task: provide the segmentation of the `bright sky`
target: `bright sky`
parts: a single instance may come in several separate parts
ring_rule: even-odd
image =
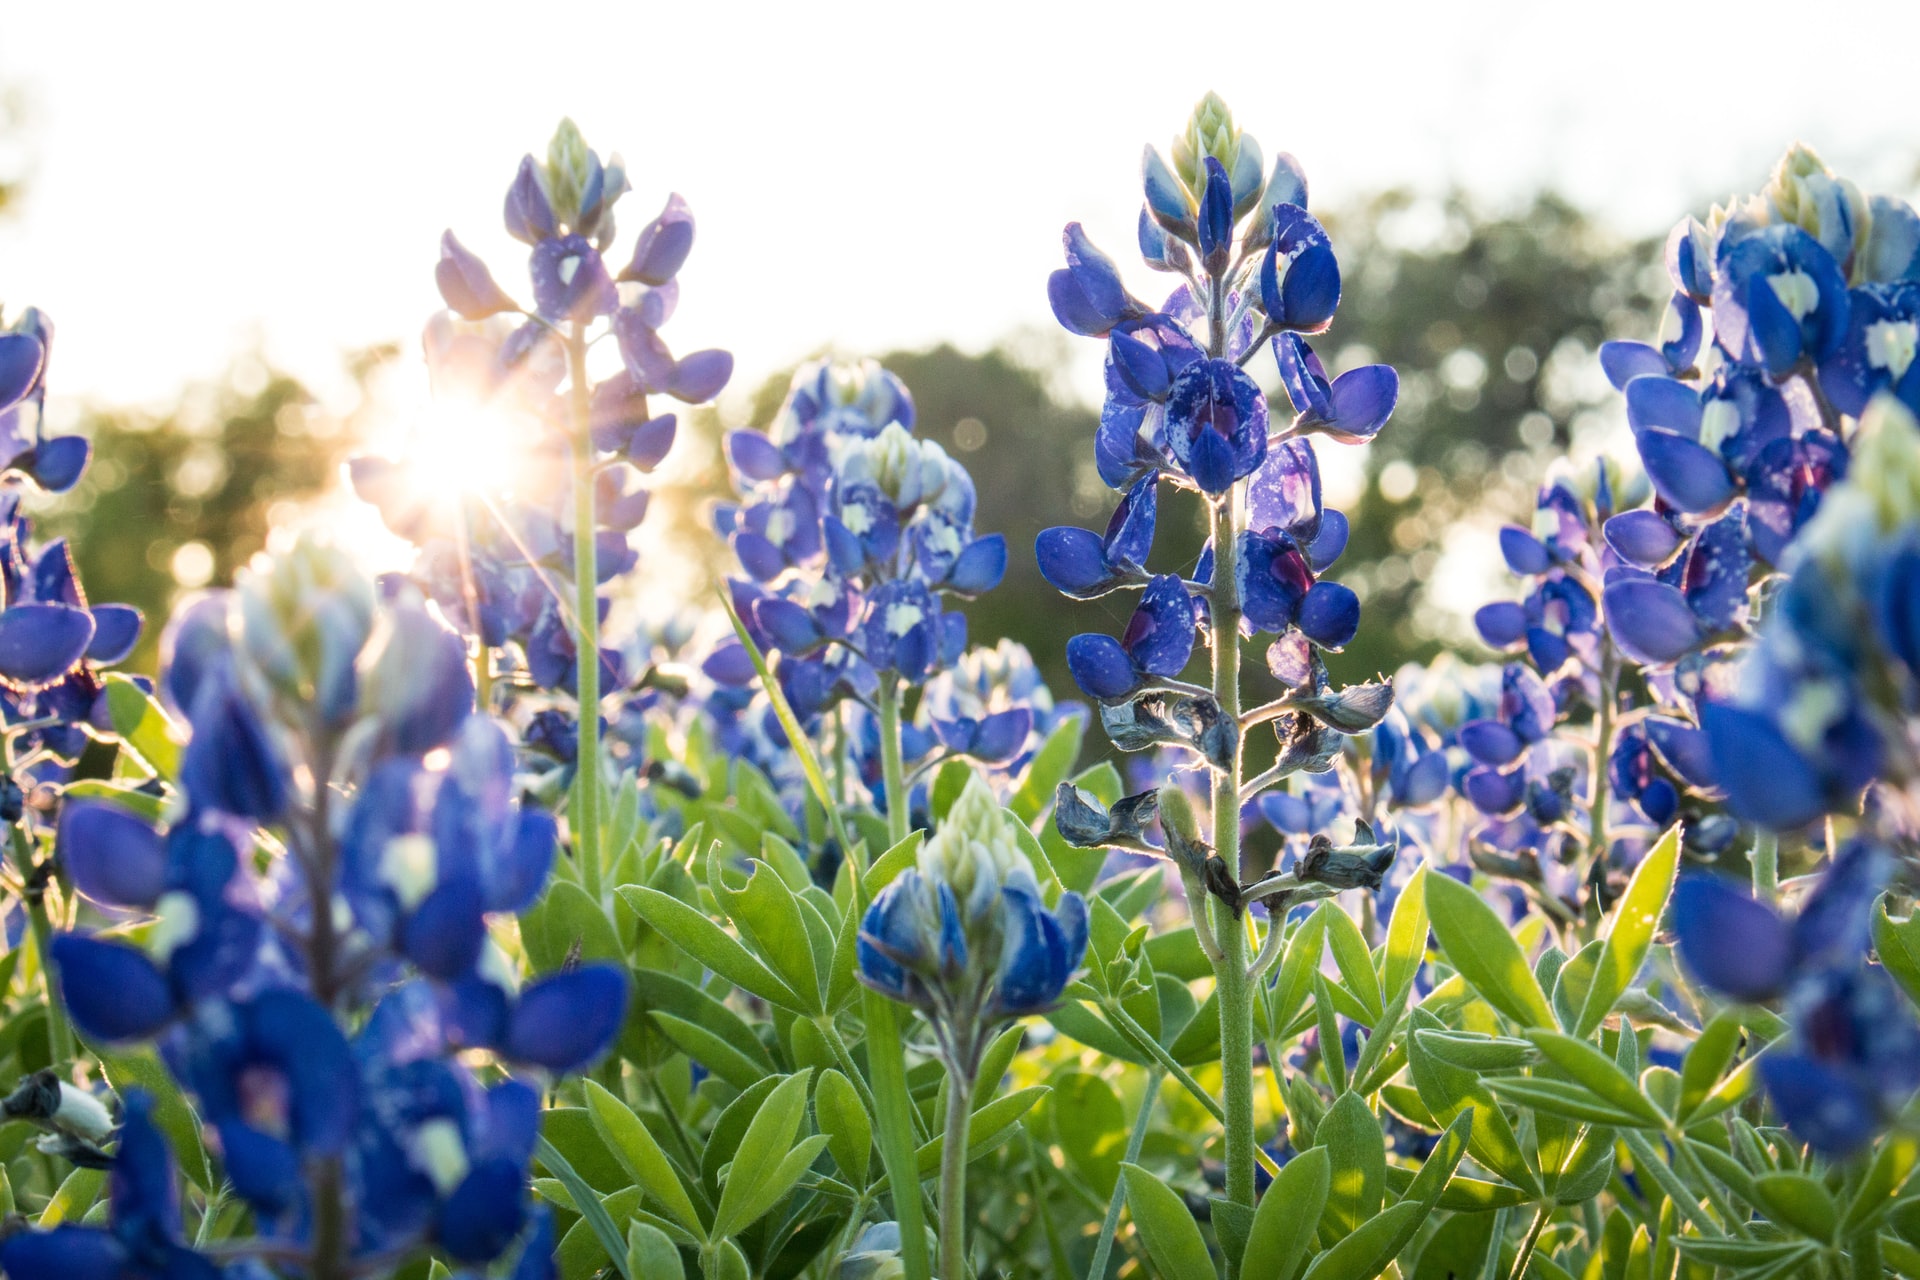
[[[1399,181],[1434,190],[1455,179],[1497,197],[1553,182],[1632,229],[1657,230],[1707,195],[1756,186],[1782,145],[1800,136],[1871,186],[1920,145],[1909,53],[1920,41],[1920,6],[1898,0],[1790,4],[1084,4],[971,0],[965,4],[437,4],[360,0],[294,5],[183,0],[76,4],[0,0],[0,79],[29,93],[35,170],[24,215],[0,226],[0,299],[44,306],[60,325],[55,392],[125,400],[161,398],[254,340],[295,372],[328,386],[343,349],[393,337],[411,343],[437,299],[431,277],[439,231],[450,225],[525,297],[520,248],[499,229],[500,198],[522,152],[541,149],[559,115],[573,114],[597,150],[623,152],[637,188],[620,207],[629,233],[678,189],[699,217],[699,238],[669,335],[677,349],[731,346],[748,378],[830,343],[848,351],[947,340],[979,347],[1017,326],[1050,324],[1043,291],[1065,221],[1078,219],[1115,252],[1130,248],[1141,144],[1165,145],[1202,91],[1216,88],[1267,149],[1300,156],[1324,205]],[[1209,14],[1204,33],[1174,18]]]

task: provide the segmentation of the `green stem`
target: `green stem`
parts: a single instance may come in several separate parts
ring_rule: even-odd
[[[1770,830],[1762,830],[1756,834],[1752,855],[1752,880],[1755,899],[1764,903],[1772,903],[1777,896],[1778,883],[1779,834]]]
[[[1088,1280],[1104,1280],[1125,1199],[1125,1183],[1123,1178],[1117,1178],[1092,1262],[1087,1274]],[[1124,1161],[1137,1164],[1163,1077],[1157,1069],[1149,1069],[1146,1086],[1135,1122],[1130,1133]]]
[[[584,329],[576,323],[567,338],[573,475],[576,613],[576,679],[579,720],[576,784],[570,823],[583,886],[596,903],[601,895],[599,809],[599,666],[596,527],[597,514]]]
[[[1524,1280],[1539,1239],[1549,1217],[1550,1206],[1542,1203],[1537,1209],[1528,1231],[1518,1251],[1514,1265],[1509,1274],[1511,1280]]]
[[[914,1128],[914,1114],[906,1080],[904,1050],[896,1006],[884,995],[863,986],[863,1010],[869,1074],[875,1101],[881,1154],[902,1242],[901,1260],[908,1280],[931,1280],[931,1261],[926,1246]],[[890,676],[883,681],[879,696],[884,787],[890,838],[893,843],[906,838],[909,829],[900,737],[899,689]],[[857,867],[854,881],[856,910],[864,912],[866,904],[864,882]]]
[[[1224,1124],[1226,1116],[1221,1104],[1202,1088],[1186,1069],[1116,1001],[1107,1001],[1104,1007],[1115,1027],[1158,1063],[1160,1070],[1172,1074],[1209,1113],[1215,1121]]]
[[[59,1071],[76,1056],[71,1029],[65,1014],[50,951],[53,930],[43,897],[44,887],[34,888],[36,868],[32,843],[21,822],[10,827],[9,837],[12,853],[24,884],[28,886],[25,894],[37,961],[40,968],[46,996],[47,1026],[51,1065]]]
[[[909,793],[906,788],[901,740],[901,691],[896,680],[890,676],[884,678],[879,695],[879,705],[881,721],[880,734],[883,768],[884,796],[890,843],[897,844],[910,833]]]
[[[964,1063],[951,1063],[949,1067],[949,1083],[940,1176],[940,1216],[941,1280],[965,1280],[967,1251],[965,1190],[974,1085],[973,1069]]]
[[[1237,911],[1217,899],[1213,904],[1220,957],[1216,964],[1216,1001],[1219,1013],[1225,1125],[1227,1199],[1250,1208],[1254,1205],[1256,1136],[1254,1122],[1253,1029],[1253,984],[1249,978],[1247,933]],[[1215,563],[1211,617],[1213,692],[1225,719],[1236,723],[1240,713],[1239,680],[1240,655],[1238,630],[1241,613],[1236,586],[1239,491],[1237,486],[1212,508],[1212,528]],[[1216,852],[1236,879],[1241,879],[1239,803],[1243,759],[1237,741],[1228,772],[1213,779],[1212,833]]]
[[[1601,638],[1599,705],[1596,712],[1594,758],[1592,776],[1587,854],[1589,865],[1605,856],[1607,815],[1610,788],[1608,769],[1612,746],[1617,678],[1617,662],[1610,637],[1603,631]]]

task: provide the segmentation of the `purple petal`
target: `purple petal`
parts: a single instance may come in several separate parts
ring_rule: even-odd
[[[0,333],[0,413],[30,394],[39,380],[44,366],[45,348],[38,338],[28,333]]]
[[[1602,344],[1599,354],[1602,367],[1609,380],[1616,389],[1624,391],[1634,379],[1649,376],[1664,376],[1670,372],[1668,364],[1661,352],[1653,347],[1637,341],[1610,341]]]
[[[698,404],[711,400],[725,387],[733,372],[734,358],[730,352],[719,349],[707,349],[690,354],[676,363],[665,389],[669,394],[685,403]]]
[[[86,651],[87,660],[102,666],[112,665],[125,659],[137,644],[143,629],[144,617],[140,610],[132,606],[119,604],[94,605],[90,611],[95,624],[94,634]]]
[[[1527,628],[1527,615],[1524,607],[1516,602],[1495,602],[1482,607],[1474,614],[1474,624],[1482,639],[1490,648],[1503,649],[1519,642]]]
[[[1306,594],[1301,603],[1296,623],[1300,631],[1321,648],[1336,651],[1344,647],[1357,633],[1360,614],[1360,601],[1350,588],[1338,583],[1318,581]]]
[[[1076,636],[1068,641],[1066,655],[1070,671],[1077,685],[1087,695],[1103,702],[1125,698],[1138,686],[1138,679],[1126,651],[1117,640],[1104,634],[1090,633]]]
[[[1602,601],[1608,627],[1622,650],[1636,661],[1651,664],[1671,663],[1691,651],[1702,639],[1702,627],[1680,592],[1667,584],[1647,579],[1618,579],[1609,583],[1603,591]]]
[[[1697,441],[1701,432],[1702,406],[1700,395],[1687,384],[1669,377],[1644,377],[1636,379],[1626,386],[1626,399],[1629,422],[1636,433],[1651,429],[1662,429]]]

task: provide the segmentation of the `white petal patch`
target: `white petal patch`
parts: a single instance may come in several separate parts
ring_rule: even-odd
[[[1812,278],[1797,268],[1767,277],[1767,282],[1781,303],[1796,321],[1802,321],[1817,308],[1819,301],[1818,287]]]
[[[888,607],[885,618],[885,622],[888,633],[897,638],[905,635],[921,622],[925,616],[924,611],[916,605],[902,602],[894,604]]]
[[[409,834],[391,838],[383,848],[379,866],[379,879],[392,889],[404,909],[411,911],[431,892],[437,880],[437,848],[432,838],[421,834]]]
[[[1920,348],[1920,324],[1912,320],[1898,321],[1882,320],[1868,326],[1865,336],[1866,351],[1869,363],[1876,368],[1887,370],[1891,378],[1896,381],[1904,377]]]

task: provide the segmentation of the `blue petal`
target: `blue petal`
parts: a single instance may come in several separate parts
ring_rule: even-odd
[[[1104,560],[1116,567],[1140,567],[1145,565],[1152,547],[1157,517],[1158,473],[1151,473],[1131,486],[1111,517],[1102,542]]]
[[[89,661],[102,666],[114,665],[129,656],[137,644],[143,629],[144,616],[140,610],[132,606],[119,604],[92,605],[90,611],[96,626],[85,655]]]
[[[1322,513],[1320,532],[1307,548],[1310,566],[1316,574],[1323,572],[1339,559],[1347,544],[1349,536],[1349,521],[1342,511],[1328,508]]]
[[[656,287],[665,285],[675,277],[689,255],[695,237],[695,226],[691,213],[682,198],[676,193],[670,196],[661,214],[645,226],[638,235],[631,261],[621,274],[620,279],[637,281]]]
[[[1727,704],[1708,702],[1701,707],[1701,724],[1710,741],[1718,782],[1727,792],[1730,811],[1745,820],[1780,829],[1791,829],[1813,821],[1827,811],[1821,781],[1806,758],[1791,744],[1770,716]]]
[[[1329,393],[1331,416],[1314,429],[1344,443],[1357,444],[1371,440],[1385,425],[1396,406],[1399,389],[1399,375],[1391,365],[1377,364],[1352,369],[1333,380]]]
[[[948,573],[944,585],[962,596],[970,597],[982,594],[999,585],[1005,575],[1008,559],[1007,547],[1004,535],[996,533],[973,539],[957,557]]]
[[[1131,660],[1140,670],[1163,677],[1177,676],[1186,666],[1192,651],[1196,621],[1192,599],[1178,575],[1158,575],[1149,583],[1120,643]]]
[[[1458,741],[1473,758],[1483,764],[1494,766],[1505,766],[1519,757],[1525,745],[1519,735],[1509,726],[1498,720],[1481,719],[1467,722],[1458,729]]]
[[[112,1042],[147,1038],[157,1033],[174,1015],[174,1000],[167,980],[144,952],[125,944],[101,941],[76,934],[61,934],[52,939],[51,954],[60,976],[61,997],[75,1023],[86,1036]]]
[[[557,233],[550,203],[540,182],[534,158],[528,154],[523,159],[505,199],[504,221],[509,234],[529,244],[534,244]]]
[[[1659,495],[1673,506],[1690,513],[1705,513],[1719,508],[1735,494],[1735,484],[1719,454],[1686,437],[1658,429],[1642,432],[1638,438],[1638,447],[1649,478]]]
[[[1807,1055],[1774,1048],[1760,1056],[1758,1068],[1774,1108],[1793,1134],[1830,1158],[1842,1158],[1863,1149],[1874,1138],[1882,1124],[1873,1093],[1853,1078]]]
[[[1360,614],[1360,603],[1356,594],[1342,583],[1318,582],[1306,594],[1302,601],[1296,623],[1300,630],[1319,647],[1330,650],[1339,650],[1352,640],[1357,631]]]
[[[687,404],[700,404],[712,400],[728,384],[733,371],[734,359],[731,353],[720,349],[707,349],[693,353],[677,361],[665,389],[669,394]]]
[[[306,1153],[327,1154],[341,1150],[351,1138],[359,1107],[357,1078],[349,1045],[330,1012],[310,997],[292,990],[270,990],[255,998],[244,1012],[249,1048],[262,1059],[278,1065],[288,1079],[290,1128],[294,1142]]]
[[[754,620],[770,639],[773,648],[793,654],[805,654],[824,642],[824,638],[807,609],[787,599],[770,596],[754,602]]]
[[[1505,773],[1486,767],[1477,767],[1468,772],[1462,780],[1462,791],[1479,812],[1493,816],[1509,814],[1517,810],[1525,796],[1526,786],[1524,771],[1518,769]]]
[[[1616,389],[1625,391],[1634,379],[1649,376],[1666,376],[1670,371],[1669,364],[1660,351],[1644,343],[1633,341],[1610,341],[1602,344],[1599,355],[1602,367],[1609,380]]]
[[[480,887],[473,879],[462,877],[440,883],[422,900],[403,926],[402,946],[408,958],[428,976],[451,982],[472,973],[487,938]]]
[[[276,820],[286,807],[288,791],[284,768],[255,711],[234,686],[231,674],[223,667],[200,684],[191,715],[193,734],[182,760],[180,784],[196,804],[263,821]]]
[[[561,1075],[580,1070],[601,1056],[612,1045],[626,1014],[627,985],[623,971],[610,965],[591,964],[572,971],[544,978],[523,991],[510,1014],[502,1052],[511,1059],[540,1066]]]
[[[1671,663],[1693,650],[1703,638],[1703,629],[1681,593],[1667,584],[1647,579],[1616,579],[1603,589],[1602,602],[1609,629],[1619,647],[1637,662],[1656,664]]]
[[[972,744],[970,754],[983,762],[998,763],[1011,759],[1024,745],[1031,731],[1033,721],[1031,708],[1023,706],[986,716],[980,723]]]
[[[111,906],[150,907],[167,888],[168,861],[165,843],[149,824],[117,805],[72,799],[61,810],[57,847],[59,859],[79,891],[96,902]]]
[[[1700,394],[1687,384],[1671,377],[1639,377],[1626,386],[1626,400],[1629,422],[1636,433],[1654,429],[1665,430],[1697,442],[1701,432],[1703,408]]]
[[[96,627],[92,615],[83,609],[60,604],[17,604],[0,612],[0,679],[19,688],[41,688],[58,680],[82,661]]]
[[[1855,838],[1844,844],[1813,892],[1804,901],[1790,928],[1794,956],[1799,965],[1826,968],[1848,968],[1867,952],[1870,944],[1870,911],[1893,870],[1877,846],[1868,840]]]
[[[1771,999],[1782,990],[1788,978],[1791,958],[1787,926],[1773,909],[1757,901],[1722,877],[1705,872],[1683,876],[1674,888],[1671,912],[1680,955],[1695,978],[1721,995],[1737,1000],[1754,1001]]]
[[[45,361],[45,347],[39,339],[29,332],[0,333],[0,412],[4,412],[32,392],[40,380]]]
[[[725,440],[727,456],[737,471],[747,479],[757,481],[773,481],[785,474],[788,468],[786,461],[779,448],[761,432],[749,430],[739,430],[728,433]]]
[[[1070,671],[1078,687],[1089,696],[1103,702],[1123,699],[1137,688],[1139,682],[1132,663],[1120,642],[1105,634],[1091,633],[1076,636],[1067,641],[1066,656]]]
[[[85,470],[91,454],[91,442],[81,436],[62,436],[44,439],[13,465],[31,477],[41,488],[51,493],[64,493],[76,484]]]
[[[514,302],[497,284],[483,261],[458,241],[452,231],[443,232],[439,259],[435,272],[437,286],[448,307],[468,321],[482,320],[504,311],[517,310]]]
[[[1651,509],[1637,509],[1611,517],[1603,527],[1603,535],[1609,546],[1625,560],[1646,568],[1655,568],[1665,563],[1681,545],[1682,537],[1666,519]]]
[[[1535,576],[1547,572],[1552,566],[1552,558],[1546,546],[1525,529],[1511,524],[1500,529],[1498,537],[1501,552],[1510,570],[1519,576]]]
[[[131,1260],[124,1245],[110,1232],[96,1228],[62,1225],[47,1231],[23,1229],[0,1243],[0,1266],[12,1280],[129,1280]]]
[[[1477,610],[1474,616],[1475,627],[1482,639],[1490,648],[1503,649],[1519,642],[1526,631],[1527,623],[1526,609],[1520,603],[1507,601],[1488,604]]]
[[[668,413],[642,422],[634,429],[627,448],[628,461],[643,471],[650,471],[659,464],[670,450],[676,436],[677,424],[676,414]]]
[[[479,1162],[454,1189],[441,1208],[436,1235],[446,1253],[461,1264],[483,1265],[499,1257],[516,1238],[525,1222],[528,1198],[525,1172],[510,1161],[495,1159]]]
[[[1036,537],[1035,554],[1039,570],[1047,582],[1063,594],[1075,599],[1088,599],[1103,593],[1112,583],[1101,538],[1091,531],[1076,527],[1064,526],[1044,530]]]

